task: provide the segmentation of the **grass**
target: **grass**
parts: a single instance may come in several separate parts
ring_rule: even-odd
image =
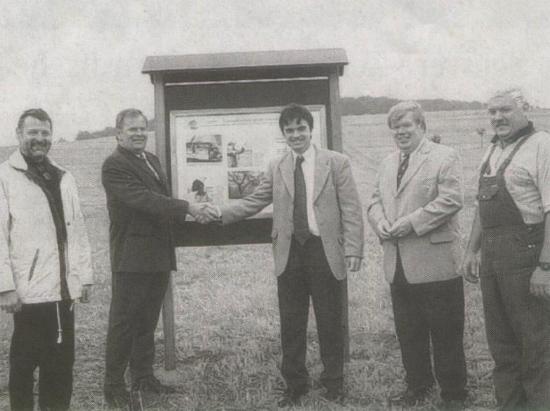
[[[263,245],[177,249],[179,270],[174,276],[174,290],[177,348],[177,371],[164,373],[162,364],[163,350],[161,325],[157,333],[157,355],[156,368],[161,379],[177,386],[178,394],[167,396],[150,403],[151,409],[166,410],[268,410],[276,408],[277,391],[282,385],[279,372],[280,352],[278,311],[270,245]],[[386,408],[386,397],[404,388],[399,348],[395,335],[388,287],[381,272],[381,249],[371,230],[366,228],[366,260],[361,270],[349,276],[349,299],[351,360],[346,369],[347,403],[342,407],[321,400],[318,379],[321,368],[314,320],[311,316],[308,338],[308,365],[315,387],[304,402],[302,410],[380,410]],[[91,304],[77,306],[77,349],[74,373],[75,384],[72,404],[74,410],[104,410],[102,391],[105,340],[110,293],[110,274],[108,246],[108,222],[103,191],[100,184],[100,164],[116,145],[113,138],[58,144],[52,151],[52,156],[76,175],[93,252],[94,269],[97,282]],[[456,146],[463,160],[466,189],[466,206],[461,214],[464,242],[471,221],[476,172],[482,153],[476,127],[489,127],[483,113],[471,112],[427,113],[430,132],[440,134],[444,143]],[[385,116],[344,117],[344,151],[351,157],[360,194],[366,204],[379,162],[393,147],[385,123]],[[467,285],[465,345],[468,369],[469,410],[486,410],[494,407],[491,374],[492,362],[486,346],[480,293],[477,286]],[[0,409],[8,409],[7,379],[11,318],[0,313]],[[535,124],[540,127],[550,127],[550,115],[534,114]],[[438,399],[435,393],[428,405],[417,409],[432,410]],[[0,160],[5,159],[11,150],[1,150]]]

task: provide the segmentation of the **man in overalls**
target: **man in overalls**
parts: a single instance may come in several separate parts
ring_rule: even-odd
[[[488,344],[495,363],[493,375],[498,408],[503,410],[532,409],[550,409],[550,219],[546,217],[550,209],[550,135],[543,131],[537,131],[524,113],[529,108],[520,90],[512,89],[497,93],[489,102],[488,108],[495,135],[489,148],[482,161],[479,179],[478,204],[463,264],[465,278],[471,282],[481,281]]]

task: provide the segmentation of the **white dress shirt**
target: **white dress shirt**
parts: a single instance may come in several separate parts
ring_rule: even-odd
[[[304,160],[301,165],[304,176],[306,188],[307,206],[307,214],[309,230],[314,236],[319,236],[320,234],[313,206],[314,185],[316,153],[314,145],[312,143],[309,148],[302,154]],[[296,159],[300,154],[292,151],[294,167],[296,166]]]

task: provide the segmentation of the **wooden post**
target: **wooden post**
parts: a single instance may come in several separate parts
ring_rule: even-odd
[[[339,78],[338,67],[329,76],[329,90],[330,112],[330,116],[329,120],[330,124],[329,131],[332,137],[332,145],[331,149],[341,152],[343,152],[342,135],[342,129],[340,111]],[[348,284],[347,279],[343,279],[342,298],[341,302],[342,306],[342,329],[344,341],[344,358],[346,362],[350,362],[350,346],[349,323]]]
[[[166,147],[165,111],[164,98],[164,83],[161,74],[153,74],[155,112],[155,141],[156,153],[165,172],[167,172],[168,158]],[[164,360],[166,370],[174,370],[176,366],[175,324],[173,295],[172,282],[172,275],[171,272],[163,304],[162,316],[163,320],[164,346],[165,351]]]

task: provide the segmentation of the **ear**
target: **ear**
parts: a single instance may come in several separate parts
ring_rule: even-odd
[[[22,135],[22,131],[18,126],[15,131],[16,131],[16,135],[19,141],[20,139],[21,141]]]

